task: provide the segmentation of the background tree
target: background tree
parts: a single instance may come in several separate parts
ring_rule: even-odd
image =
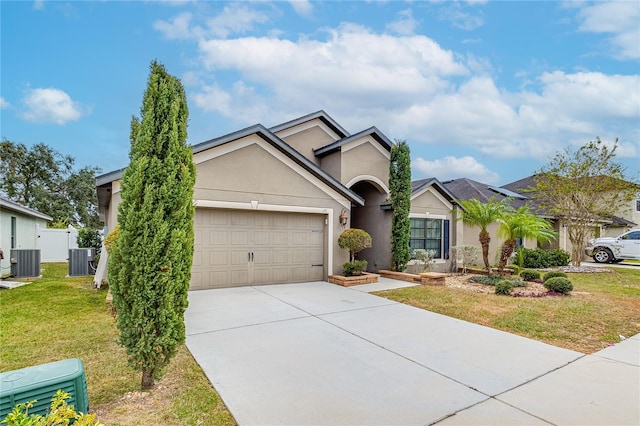
[[[546,242],[556,238],[557,236],[549,222],[531,213],[528,204],[514,211],[510,212],[508,211],[500,216],[497,220],[500,225],[499,232],[504,238],[501,250],[498,268],[498,273],[502,275],[509,258],[514,253],[518,238],[527,239],[534,239],[541,242]]]
[[[392,253],[391,268],[395,271],[404,271],[410,259],[410,220],[409,215],[411,203],[411,177],[410,150],[408,144],[404,141],[396,141],[391,150],[389,181],[392,210],[392,236],[391,234]]]
[[[617,139],[611,149],[598,138],[582,146],[576,152],[568,149],[556,154],[535,176],[536,187],[532,189],[532,198],[538,202],[541,207],[563,222],[572,245],[571,258],[572,265],[579,266],[582,259],[585,243],[597,221],[609,219],[630,206],[630,202],[634,199],[639,190],[639,186],[625,177],[625,169],[614,161],[617,147]]]
[[[150,389],[185,339],[184,313],[188,303],[187,298],[193,254],[193,223],[194,207],[192,202],[195,171],[191,148],[186,145],[188,111],[184,89],[179,79],[169,74],[163,66],[154,61],[151,65],[147,88],[144,94],[140,119],[132,118],[130,162],[122,177],[121,188],[122,201],[118,210],[120,233],[117,244],[112,245],[109,263],[109,283],[118,317],[119,341],[126,349],[131,366],[142,371],[142,389]]]
[[[466,225],[480,228],[479,239],[482,250],[483,261],[488,274],[492,276],[492,270],[489,261],[489,251],[491,238],[487,228],[491,224],[499,219],[508,209],[507,198],[499,201],[492,197],[486,204],[477,199],[463,200],[455,200],[463,209],[462,214],[458,219]]]
[[[24,144],[15,143],[5,139],[0,144],[0,194],[13,201],[53,217],[55,223],[65,227],[69,225],[97,228],[101,227],[98,217],[97,196],[95,189],[95,175],[101,170],[97,167],[87,166],[77,171],[73,169],[75,158],[61,154],[45,144],[37,144],[28,149]]]

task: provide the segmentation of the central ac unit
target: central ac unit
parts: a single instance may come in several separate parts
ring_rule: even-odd
[[[69,276],[78,276],[93,275],[95,272],[95,267],[93,263],[95,256],[95,248],[78,248],[78,249],[69,249]]]
[[[41,254],[39,249],[10,249],[11,276],[16,277],[36,277],[40,276],[40,268]]]

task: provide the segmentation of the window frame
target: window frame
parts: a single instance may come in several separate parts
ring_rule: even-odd
[[[418,237],[410,236],[409,244],[411,249],[412,260],[413,258],[413,251],[416,249],[412,243],[415,240],[423,240],[425,249],[429,250],[433,248],[427,246],[427,241],[438,241],[439,247],[434,258],[439,261],[444,261],[448,259],[449,255],[447,248],[445,246],[450,239],[450,235],[448,238],[445,234],[447,230],[451,233],[450,225],[447,226],[450,220],[446,215],[418,214],[413,213],[409,215],[411,223],[411,229],[423,229],[424,237]],[[429,238],[429,229],[434,229],[428,227],[428,221],[439,221],[439,238]],[[415,220],[423,220],[423,228],[413,226]]]

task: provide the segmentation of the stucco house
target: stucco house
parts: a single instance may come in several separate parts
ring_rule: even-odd
[[[640,206],[637,200],[633,200],[627,205],[618,210],[617,215],[594,222],[591,234],[588,238],[597,237],[615,237],[633,228],[636,228],[640,222]],[[551,214],[539,206],[535,201],[530,201],[538,215],[548,219],[558,234],[558,239],[546,245],[545,248],[558,248],[571,253],[572,245],[569,239],[565,222],[560,218],[555,217]],[[504,184],[503,188],[525,194],[530,198],[532,194],[531,189],[535,187],[535,176],[533,175],[505,185]]]
[[[391,213],[389,209],[389,165],[392,142],[374,126],[352,135],[323,110],[268,128],[259,124],[192,146],[197,173],[194,194],[194,203],[196,207],[194,257],[190,289],[326,280],[328,275],[341,273],[343,264],[348,261],[348,252],[339,248],[337,241],[339,234],[348,227],[363,228],[372,235],[373,247],[360,253],[357,257],[368,260],[368,270],[388,269],[390,264]],[[96,182],[101,218],[109,231],[117,224],[117,207],[120,201],[120,181],[124,170],[118,170],[97,177]],[[415,214],[427,217],[428,213],[424,208]]]
[[[0,260],[0,276],[6,276],[10,274],[11,267],[10,260],[10,253],[11,249],[39,249],[39,230],[45,228],[47,222],[54,220],[49,216],[4,198],[0,197],[0,248],[4,253],[4,259]]]

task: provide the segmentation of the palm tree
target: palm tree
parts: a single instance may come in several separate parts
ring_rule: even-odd
[[[499,232],[505,238],[501,250],[498,271],[501,276],[508,260],[515,250],[517,238],[523,238],[535,239],[541,242],[546,242],[557,238],[557,235],[548,221],[531,213],[528,204],[514,211],[508,212],[500,217],[498,221],[500,225]]]
[[[468,226],[476,226],[480,228],[479,239],[482,249],[483,259],[485,267],[489,275],[491,275],[491,267],[489,261],[489,245],[491,239],[487,227],[492,223],[500,218],[504,214],[508,207],[506,198],[498,202],[493,196],[486,204],[476,199],[464,200],[456,200],[457,203],[462,206],[463,210],[462,216],[458,219]]]

